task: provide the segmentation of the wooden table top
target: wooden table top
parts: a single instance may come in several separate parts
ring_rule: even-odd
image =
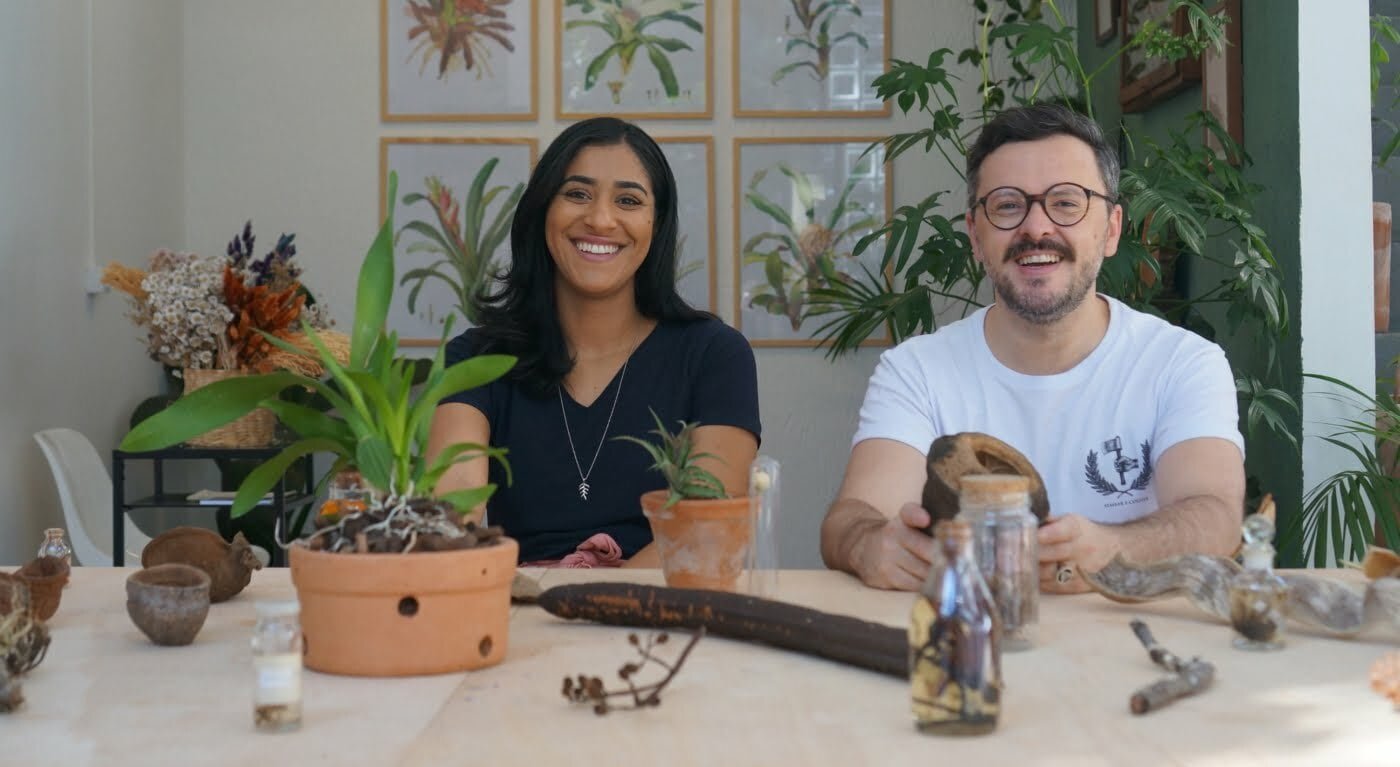
[[[124,581],[131,569],[76,568],[57,615],[49,623],[53,639],[46,661],[22,680],[26,705],[0,719],[0,765],[272,765],[569,764],[722,765],[1005,764],[1064,765],[1400,765],[1400,713],[1367,686],[1368,666],[1398,643],[1395,634],[1370,634],[1350,641],[1291,632],[1283,651],[1260,654],[1231,649],[1231,630],[1176,600],[1125,607],[1092,595],[1042,598],[1035,648],[1004,655],[1004,708],[997,732],[970,740],[922,735],[912,725],[907,682],[805,656],[718,637],[703,638],[656,708],[597,716],[586,705],[570,704],[559,693],[563,676],[585,672],[613,684],[618,666],[634,657],[623,628],[564,622],[531,605],[514,607],[506,662],[478,672],[399,679],[366,679],[305,673],[304,722],[299,732],[260,734],[252,726],[253,676],[249,646],[256,600],[293,595],[286,569],[258,571],[246,592],[213,608],[193,645],[166,649],[149,643],[125,615]],[[784,571],[778,583],[785,600],[899,626],[906,626],[912,595],[868,590],[846,575],[824,571]],[[1127,626],[1132,617],[1144,617],[1163,646],[1182,656],[1200,655],[1218,668],[1212,689],[1143,717],[1129,713],[1129,694],[1161,676]],[[544,586],[594,579],[661,583],[659,571],[534,571]],[[1355,580],[1354,573],[1315,572]]]

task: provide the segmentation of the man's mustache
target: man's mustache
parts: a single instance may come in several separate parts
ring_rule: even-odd
[[[1035,251],[1049,251],[1057,253],[1064,260],[1074,260],[1074,255],[1069,245],[1048,238],[1036,241],[1028,240],[1023,240],[1008,247],[1004,257],[1004,261],[1012,261],[1027,253]]]

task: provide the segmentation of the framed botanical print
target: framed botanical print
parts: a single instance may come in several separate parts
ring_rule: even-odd
[[[437,346],[441,341],[444,322],[449,315],[458,315],[453,327],[460,330],[473,324],[476,316],[470,299],[481,286],[492,279],[510,260],[509,234],[514,211],[535,162],[535,139],[383,138],[380,145],[380,211],[387,210],[387,179],[390,172],[398,173],[398,198],[395,205],[395,291],[387,322],[405,346]]]
[[[556,0],[556,112],[562,120],[608,115],[630,119],[655,118],[709,118],[712,114],[712,50],[713,4],[720,0]]]
[[[890,0],[734,0],[734,38],[731,48],[736,117],[856,117],[889,116],[891,106],[877,96],[872,81],[886,71],[891,22]]]
[[[678,248],[676,281],[678,293],[693,307],[716,313],[717,275],[715,249],[713,139],[707,136],[656,137],[676,178],[679,221]]]
[[[1186,58],[1173,61],[1150,56],[1143,48],[1134,48],[1125,52],[1121,59],[1121,72],[1119,98],[1123,111],[1131,113],[1143,111],[1159,101],[1181,90],[1201,78],[1201,66],[1199,58]],[[1122,41],[1130,41],[1148,21],[1170,26],[1174,34],[1181,36],[1186,35],[1188,22],[1185,8],[1177,8],[1173,13],[1171,0],[1123,0],[1120,22]]]
[[[467,4],[450,0],[380,0],[380,118],[387,122],[416,121],[528,121],[537,119],[537,53],[535,46],[539,0],[476,0]]]
[[[1094,0],[1094,28],[1095,40],[1100,44],[1108,42],[1117,34],[1117,27],[1120,10],[1120,0]]]
[[[814,346],[820,343],[811,336],[823,323],[806,317],[810,292],[879,271],[883,245],[877,240],[858,258],[852,253],[858,240],[886,223],[892,204],[892,180],[882,146],[869,147],[879,138],[837,137],[829,138],[736,139],[734,150],[735,249],[735,324],[755,346]],[[882,329],[865,342],[868,346],[889,342]]]
[[[1219,51],[1213,46],[1207,48],[1202,55],[1202,109],[1212,115],[1235,144],[1242,145],[1244,138],[1243,128],[1242,41],[1241,0],[1224,0],[1211,12],[1225,15],[1228,19],[1225,28],[1226,47]],[[1211,129],[1205,128],[1203,138],[1204,144],[1220,156],[1224,156],[1224,148]],[[1237,166],[1243,158],[1233,154],[1227,160]]]

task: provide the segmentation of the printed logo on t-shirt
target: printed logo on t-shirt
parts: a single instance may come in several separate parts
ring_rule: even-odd
[[[1124,453],[1122,440],[1118,435],[1102,442],[1102,454],[1090,449],[1085,462],[1085,480],[1090,487],[1101,495],[1112,498],[1121,498],[1126,496],[1130,499],[1119,503],[1131,503],[1134,495],[1142,493],[1149,487],[1153,472],[1150,440],[1141,443],[1139,457]]]

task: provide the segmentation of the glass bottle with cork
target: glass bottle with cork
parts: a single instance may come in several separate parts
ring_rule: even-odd
[[[265,732],[285,732],[300,728],[302,713],[302,672],[303,640],[299,617],[299,602],[291,599],[256,603],[257,620],[251,644],[256,681],[254,696],[254,722],[257,730]]]
[[[1268,518],[1258,513],[1247,517],[1243,526],[1244,545],[1242,554],[1245,569],[1234,576],[1229,585],[1231,623],[1237,633],[1232,645],[1239,649],[1260,651],[1281,649],[1285,645],[1281,636],[1288,586],[1273,570],[1274,547],[1270,544],[1274,534],[1274,526]]]
[[[1039,570],[1037,535],[1038,521],[1030,510],[1029,481],[1025,476],[1006,474],[974,475],[962,476],[959,491],[959,516],[967,520],[972,530],[974,555],[996,605],[1001,624],[1001,648],[1005,650],[1022,650],[1031,647],[1034,626],[1038,620]]]
[[[972,530],[965,520],[955,519],[940,522],[935,529],[936,549],[930,573],[914,603],[909,630],[912,707],[918,730],[929,734],[962,735],[986,734],[995,729],[999,718],[1001,686],[1000,653],[1000,627],[992,597],[981,576],[972,551]]]
[[[71,566],[72,549],[66,541],[64,528],[47,528],[45,532],[45,537],[37,552],[38,557],[54,557],[62,560],[65,565]]]

